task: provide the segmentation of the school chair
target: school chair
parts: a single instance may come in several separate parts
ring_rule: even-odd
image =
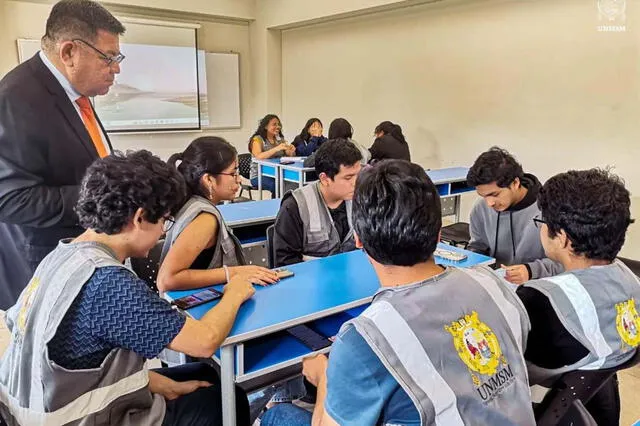
[[[537,426],[596,424],[595,423],[578,423],[581,418],[585,421],[581,408],[573,406],[576,401],[580,401],[581,405],[587,404],[590,400],[618,371],[630,368],[640,363],[640,351],[636,350],[635,356],[623,364],[614,368],[595,370],[575,370],[564,374],[557,379],[543,400],[535,409]]]
[[[624,263],[633,273],[640,277],[640,261],[626,258],[618,257],[618,259]]]
[[[272,270],[275,266],[275,248],[273,244],[274,232],[274,225],[272,225],[267,228],[266,232],[267,240],[267,250],[268,268]]]
[[[458,246],[466,249],[470,241],[469,224],[464,222],[458,222],[441,228],[441,241],[454,246]]]
[[[246,181],[250,182],[250,172],[252,159],[252,155],[250,153],[238,154],[238,169],[241,177]],[[253,201],[252,190],[256,189],[250,183],[248,184],[243,181],[240,192],[237,198],[233,202]],[[248,192],[249,198],[243,197],[242,195],[245,190]]]
[[[158,294],[158,289],[156,284],[162,250],[164,243],[164,239],[160,239],[150,251],[148,256],[145,258],[130,258],[132,268],[138,277],[145,281],[149,287],[151,289]]]

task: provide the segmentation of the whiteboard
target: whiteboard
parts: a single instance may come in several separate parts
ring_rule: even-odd
[[[203,124],[202,129],[241,128],[240,79],[240,58],[238,53],[227,53],[205,52],[205,78],[199,78],[202,83],[206,82],[206,105],[201,107],[207,109],[209,122]],[[40,50],[40,40],[28,39],[17,39],[19,61],[23,62],[29,59]]]

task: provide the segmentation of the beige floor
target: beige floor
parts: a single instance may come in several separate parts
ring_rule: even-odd
[[[620,372],[619,375],[622,409],[620,425],[623,426],[630,426],[640,419],[640,366],[639,366]]]

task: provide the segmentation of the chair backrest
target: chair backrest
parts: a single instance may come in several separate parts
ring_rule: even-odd
[[[584,405],[581,400],[575,400],[571,405],[568,411],[560,423],[558,423],[558,426],[598,426],[597,422],[594,419]]]
[[[251,153],[238,154],[238,167],[240,175],[246,179],[250,179],[250,173],[252,157]]]
[[[623,364],[613,368],[597,370],[576,370],[563,374],[555,383],[540,405],[536,410],[537,426],[549,426],[563,424],[573,402],[578,400],[586,405],[590,400],[604,385],[618,371],[630,368],[640,363],[640,350],[636,350],[635,355],[629,360]]]
[[[164,244],[164,239],[162,239],[150,250],[149,255],[145,258],[131,258],[131,264],[132,268],[139,278],[143,279],[152,290],[157,293],[158,289],[156,284],[159,267],[161,252],[162,254],[162,248]]]
[[[638,276],[640,277],[640,261],[619,257],[618,259],[624,263],[633,272]]]
[[[268,267],[271,269],[275,267],[275,249],[273,244],[274,232],[274,225],[272,225],[267,228],[266,232],[267,242],[267,253]]]

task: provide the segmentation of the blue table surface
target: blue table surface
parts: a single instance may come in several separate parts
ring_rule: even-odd
[[[428,170],[427,173],[430,178],[434,184],[448,183],[462,181],[466,180],[466,178],[469,168],[465,167],[451,167],[447,168],[432,170]]]
[[[226,205],[217,206],[227,224],[232,227],[238,224],[247,223],[251,224],[263,221],[274,221],[278,213],[280,207],[281,199],[270,199],[268,200],[250,201],[246,202],[225,204]]]
[[[354,306],[367,303],[379,288],[379,281],[365,254],[361,250],[351,252],[289,266],[286,268],[295,273],[294,277],[281,280],[278,284],[266,287],[255,286],[256,292],[253,298],[243,304],[225,344],[234,343],[289,327],[295,323],[303,323],[309,320],[343,310],[349,305]],[[468,259],[463,262],[450,262],[437,258],[438,263],[463,267],[484,263],[492,263],[492,258],[447,245],[439,244],[444,249],[466,252]],[[214,301],[188,310],[189,315],[197,319],[201,318],[219,301]],[[168,291],[167,296],[170,300],[193,294],[199,290]],[[223,286],[219,285],[212,287],[221,290]]]

